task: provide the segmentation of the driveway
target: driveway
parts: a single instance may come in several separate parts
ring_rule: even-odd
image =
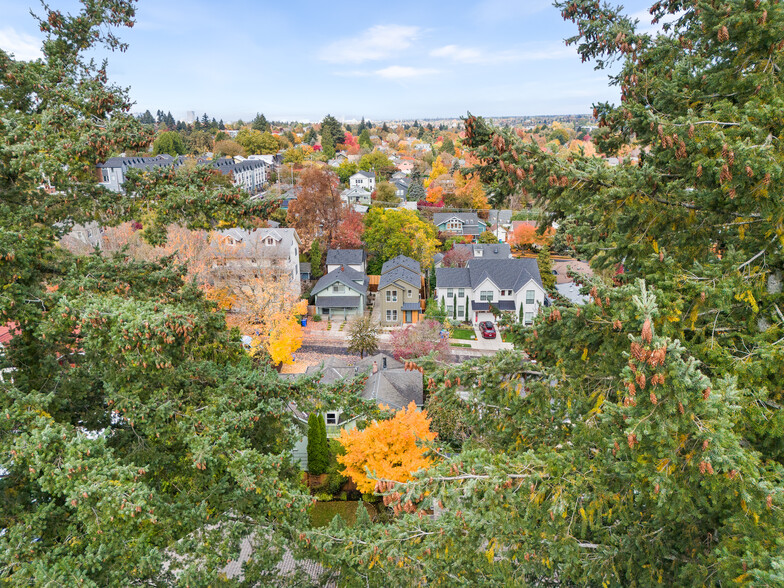
[[[477,325],[474,325],[474,331],[476,335],[476,340],[472,341],[472,348],[478,349],[489,350],[513,349],[513,344],[511,343],[503,342],[501,336],[496,326],[497,335],[495,339],[487,339],[483,338]]]

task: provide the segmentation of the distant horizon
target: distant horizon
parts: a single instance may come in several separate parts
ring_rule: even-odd
[[[341,117],[331,113],[327,113],[317,120],[303,119],[288,119],[271,116],[264,112],[257,113],[263,114],[269,122],[312,124],[320,124],[324,117],[331,114],[342,124],[359,124],[363,118],[368,122],[377,123],[388,123],[407,124],[416,121],[428,123],[435,121],[449,121],[460,120],[467,115],[451,116],[442,116],[399,118],[381,118],[377,119],[366,117]],[[205,114],[211,119],[221,120],[226,124],[231,124],[241,120],[244,124],[248,124],[256,117],[257,112],[245,117],[230,119],[220,116],[216,116],[209,112],[190,110],[185,111],[185,116],[179,116],[169,109],[157,109],[131,110],[133,116],[143,115],[147,110],[155,117],[157,110],[161,110],[165,113],[171,112],[173,117],[177,121],[186,122],[187,112],[194,112],[198,118]],[[485,115],[476,113],[471,113],[483,118],[492,120],[499,119],[509,119],[518,118],[529,119],[559,117],[593,117],[591,112],[573,112],[567,113],[546,114],[542,113],[536,114]]]

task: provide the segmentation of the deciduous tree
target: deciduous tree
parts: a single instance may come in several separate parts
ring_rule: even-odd
[[[339,440],[346,450],[346,454],[337,457],[339,463],[346,467],[342,473],[353,480],[359,490],[365,493],[372,493],[376,487],[376,479],[389,479],[400,481],[408,481],[413,473],[430,467],[433,462],[423,444],[435,440],[436,434],[429,430],[429,421],[426,412],[419,410],[413,402],[405,409],[398,411],[392,419],[374,422],[362,431],[342,429]],[[375,479],[371,478],[368,474],[374,475]]]
[[[399,360],[404,359],[414,359],[424,357],[434,353],[436,359],[443,362],[448,361],[451,355],[451,349],[447,338],[442,337],[442,324],[436,320],[424,319],[413,325],[409,325],[392,333],[391,341],[394,357]]]
[[[313,167],[304,170],[300,175],[297,181],[297,198],[290,203],[288,211],[288,219],[289,225],[297,229],[304,246],[309,246],[315,238],[323,236],[327,243],[331,242],[339,224],[345,215],[345,211],[338,187],[338,179],[336,175],[327,169]]]
[[[348,351],[352,353],[359,353],[362,359],[365,354],[372,355],[378,351],[378,337],[380,330],[379,325],[373,321],[369,315],[363,315],[352,320],[349,326],[349,340]]]
[[[368,252],[376,257],[381,263],[398,255],[405,255],[419,262],[422,267],[429,267],[438,245],[435,228],[432,224],[422,221],[414,211],[395,209],[384,209],[373,207],[365,216],[365,228],[364,239]]]
[[[359,249],[363,247],[363,243],[362,239],[365,229],[362,214],[351,209],[346,211],[344,218],[340,221],[332,241],[332,248],[339,249]]]

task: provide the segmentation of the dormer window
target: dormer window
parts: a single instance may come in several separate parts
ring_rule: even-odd
[[[479,248],[474,251],[475,257],[482,257],[483,255],[483,249],[481,248]]]

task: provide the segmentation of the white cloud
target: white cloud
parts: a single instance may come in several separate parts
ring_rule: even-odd
[[[11,28],[0,28],[0,47],[7,52],[13,54],[17,60],[32,60],[40,58],[43,56],[40,49],[41,42],[36,38],[30,35],[24,33],[20,33]]]
[[[435,49],[430,52],[431,57],[450,59],[456,62],[471,64],[494,64],[503,63],[539,61],[558,59],[574,56],[576,53],[574,47],[567,47],[562,44],[553,44],[546,47],[527,50],[484,51],[476,48],[462,47],[455,45],[449,45]]]
[[[361,63],[367,61],[385,59],[393,56],[397,53],[410,47],[420,33],[420,28],[415,26],[389,25],[376,25],[355,37],[344,38],[323,48],[319,54],[321,60],[334,63]]]
[[[392,79],[397,79],[417,77],[438,73],[438,70],[427,68],[419,68],[407,66],[402,66],[396,65],[377,70],[373,73],[383,78]]]
[[[448,45],[433,50],[429,53],[431,57],[439,57],[452,59],[452,60],[465,63],[474,63],[482,61],[483,57],[481,52],[477,49],[460,47],[456,45]]]

